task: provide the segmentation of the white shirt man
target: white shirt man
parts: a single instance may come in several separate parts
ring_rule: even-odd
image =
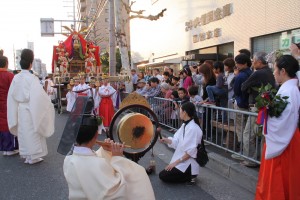
[[[154,76],[159,79],[160,83],[161,82],[163,81],[163,77],[164,76],[160,75],[160,73],[159,69],[154,69]]]

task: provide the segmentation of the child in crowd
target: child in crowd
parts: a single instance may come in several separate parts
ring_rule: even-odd
[[[192,86],[190,86],[188,90],[188,93],[190,97],[190,103],[191,101],[194,105],[195,103],[198,118],[200,119],[202,118],[203,108],[199,106],[201,101],[203,101],[202,97],[198,95],[198,86],[194,85]]]
[[[178,103],[179,101],[181,106],[182,104],[189,101],[190,100],[188,94],[187,95],[187,90],[184,88],[182,87],[178,89],[178,94],[179,98],[178,99],[174,99],[174,102],[173,102],[175,106],[176,109],[180,108],[179,107]]]
[[[174,129],[172,128],[168,131],[172,132],[176,132],[176,131],[179,127],[179,116],[178,109],[175,108],[175,104],[172,104],[171,120],[172,126],[173,128],[174,126]],[[177,99],[179,99],[178,92],[177,90],[174,90],[171,94],[170,98],[174,100]]]
[[[176,89],[176,92],[179,88],[179,86],[180,82],[179,84],[180,78],[179,77],[173,76],[172,78],[171,85],[170,83],[171,87],[171,88],[174,92]]]
[[[184,78],[183,71],[180,71],[179,74],[179,79],[180,77],[179,84],[179,88],[183,87],[183,82]]]
[[[163,71],[163,82],[168,83],[166,84],[170,84],[171,83],[169,78],[170,76],[169,72],[165,71],[164,73]]]

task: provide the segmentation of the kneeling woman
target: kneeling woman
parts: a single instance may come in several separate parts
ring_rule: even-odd
[[[175,149],[175,152],[171,160],[170,165],[166,166],[164,170],[160,172],[159,176],[162,181],[167,182],[189,182],[187,181],[195,182],[195,178],[199,173],[200,168],[198,164],[195,159],[197,154],[197,145],[201,143],[202,131],[198,123],[198,119],[196,113],[195,105],[190,102],[186,102],[181,106],[180,111],[180,117],[183,121],[183,123],[179,130],[174,134],[174,137],[164,138],[160,139],[160,141],[166,144],[170,147]]]

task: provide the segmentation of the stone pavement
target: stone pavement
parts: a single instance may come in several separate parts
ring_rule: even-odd
[[[198,190],[202,190],[208,194],[214,199],[221,200],[239,200],[241,199],[246,200],[250,200],[254,199],[254,193],[244,188],[238,183],[234,182],[223,175],[221,171],[213,170],[213,168],[223,163],[215,159],[215,162],[211,155],[215,153],[211,152],[209,154],[210,160],[205,168],[201,168],[199,176],[197,178],[197,186],[186,186],[185,184],[181,184],[175,185],[179,188],[183,188],[188,187],[187,196],[185,196],[189,199],[208,199],[203,197],[194,195],[194,194],[189,195],[189,191],[194,189]],[[151,180],[155,179],[159,179],[158,174],[170,161],[174,151],[158,141],[157,142],[154,147],[154,152],[156,163],[158,163],[156,167],[157,171],[155,175],[150,175]],[[162,192],[164,193],[167,191],[164,186],[166,185],[169,187],[174,187],[174,184],[155,183],[163,186],[158,188],[160,189],[154,192],[158,195]],[[148,166],[151,158],[151,153],[149,152],[141,159],[140,163],[144,165],[148,162]],[[165,137],[172,136],[172,134],[164,130],[163,129],[162,134]],[[174,194],[174,199],[182,199],[175,196]],[[236,177],[240,176],[237,172]],[[159,199],[166,199],[164,198],[156,198]],[[223,159],[225,157],[219,156]],[[245,168],[244,165],[240,167]],[[245,180],[246,183],[249,180]]]
[[[24,162],[19,156],[5,157],[0,154],[0,182],[1,186],[0,195],[0,199],[13,200],[30,200],[35,199],[48,200],[52,200],[68,199],[68,188],[64,177],[62,168],[64,157],[56,152],[57,147],[68,116],[66,113],[61,115],[56,115],[56,129],[54,135],[47,139],[49,154],[46,156],[44,161],[32,166],[22,163]],[[154,147],[154,152],[156,163],[156,173],[149,175],[157,200],[179,200],[183,199],[194,200],[211,200],[215,199],[220,200],[247,200],[254,199],[254,193],[231,181],[210,168],[210,165],[216,166],[211,157],[207,167],[202,168],[198,177],[197,185],[191,186],[184,184],[167,184],[160,181],[158,174],[169,162],[172,156],[173,151],[158,141]],[[151,152],[148,152],[138,163],[144,167],[148,167],[151,157]],[[105,135],[101,134],[98,139],[104,139]],[[164,130],[162,134],[168,134]]]

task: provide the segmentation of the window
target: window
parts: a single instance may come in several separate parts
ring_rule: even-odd
[[[107,18],[105,18],[105,22],[109,22],[109,19]]]
[[[227,55],[225,56],[232,55],[234,54],[234,43],[232,42],[230,43],[218,45],[218,54]]]
[[[275,50],[279,49],[280,45],[280,39],[281,33],[277,33],[273,34],[264,36],[257,37],[252,39],[252,54],[263,51],[264,52],[269,53]]]

